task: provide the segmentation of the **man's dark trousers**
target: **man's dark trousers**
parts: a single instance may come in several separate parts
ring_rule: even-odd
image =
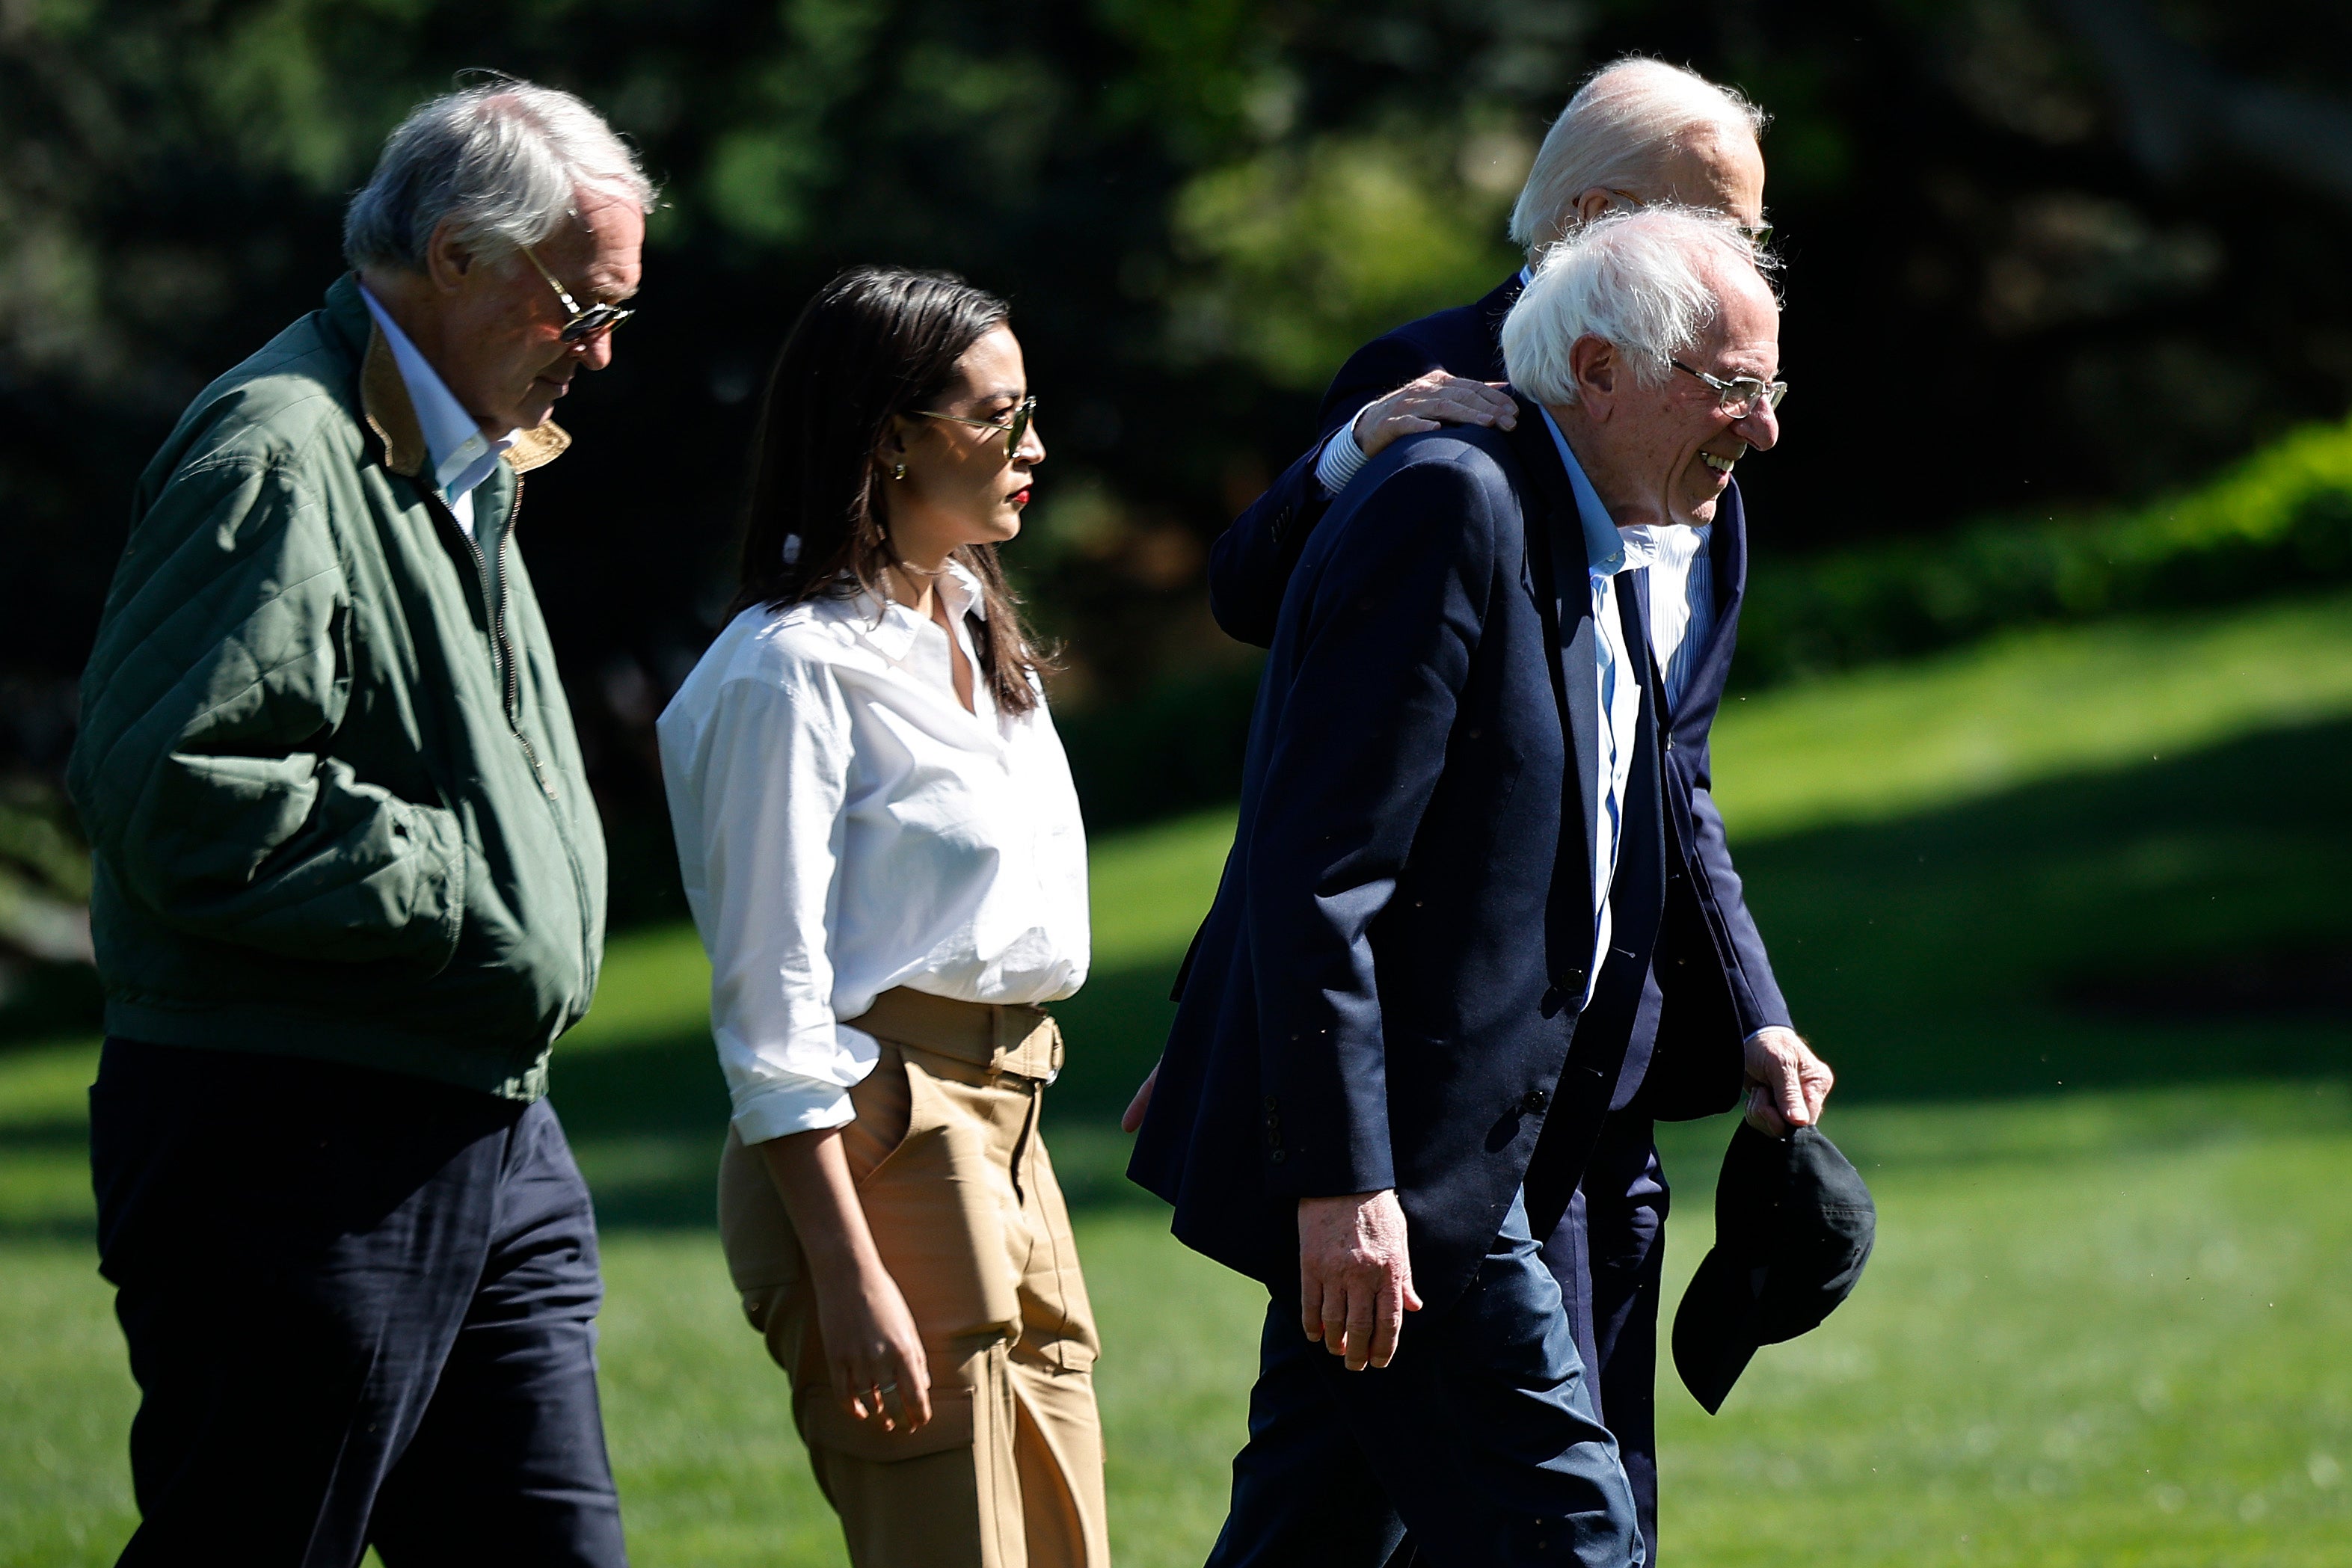
[[[1420,1568],[1497,1568],[1555,1563],[1584,1568],[1624,1568],[1632,1507],[1612,1437],[1594,1418],[1574,1337],[1556,1283],[1538,1256],[1523,1199],[1515,1204],[1469,1288],[1444,1310],[1407,1315],[1396,1356],[1388,1367],[1351,1373],[1318,1342],[1305,1338],[1295,1297],[1272,1303],[1262,1337],[1260,1377],[1252,1393],[1249,1442],[1235,1460],[1231,1512],[1207,1568],[1376,1568],[1396,1561],[1410,1528]]]
[[[1595,1413],[1619,1444],[1650,1563],[1657,1563],[1657,1490],[1654,1414],[1658,1320],[1670,1195],[1648,1117],[1612,1114],[1594,1149],[1570,1208],[1542,1249],[1541,1257],[1561,1291],[1585,1365],[1598,1369],[1593,1384]]]
[[[593,1323],[601,1298],[593,1209],[553,1112],[405,1076],[287,1057],[109,1040],[90,1098],[102,1274],[111,1282],[142,1401],[131,1432],[133,1480],[143,1521],[120,1560],[124,1565],[232,1561],[257,1568],[352,1568],[372,1542],[389,1567],[534,1563],[618,1568],[626,1562],[595,1390]]]

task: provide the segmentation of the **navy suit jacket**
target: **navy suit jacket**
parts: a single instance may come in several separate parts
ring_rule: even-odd
[[[1536,1224],[1548,1228],[1566,1207],[1619,1080],[1625,1030],[1577,1032],[1594,936],[1591,857],[1598,701],[1585,538],[1568,476],[1532,408],[1516,433],[1452,428],[1405,438],[1381,454],[1329,511],[1292,572],[1252,723],[1236,841],[1194,954],[1129,1174],[1173,1204],[1181,1239],[1285,1293],[1297,1288],[1298,1198],[1395,1188],[1408,1220],[1416,1289],[1438,1307],[1465,1286],[1524,1184]],[[1613,893],[1613,947],[1601,983],[1640,986],[1665,898],[1658,747],[1645,690]],[[1632,644],[1643,639],[1631,595],[1619,594]]]
[[[1654,982],[1637,1011],[1619,1104],[1639,1098],[1651,1113],[1669,1120],[1714,1114],[1738,1103],[1744,1073],[1739,1042],[1759,1029],[1791,1021],[1728,849],[1721,814],[1712,800],[1709,736],[1732,662],[1748,564],[1744,508],[1736,483],[1719,502],[1710,549],[1717,613],[1714,632],[1672,716],[1664,762],[1664,796],[1668,822],[1668,902]],[[1208,577],[1213,610],[1227,633],[1261,647],[1270,643],[1287,579],[1330,505],[1313,475],[1326,440],[1370,402],[1434,369],[1489,382],[1506,379],[1498,333],[1522,287],[1516,273],[1477,302],[1421,318],[1373,340],[1347,361],[1327,392],[1318,419],[1322,437],[1215,541]],[[1637,578],[1637,592],[1646,593],[1646,573]]]

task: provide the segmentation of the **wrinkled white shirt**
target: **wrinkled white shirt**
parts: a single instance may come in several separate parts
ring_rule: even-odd
[[[1072,995],[1085,980],[1090,957],[1086,852],[1078,803],[1059,740],[1043,703],[1024,716],[1000,718],[979,673],[963,615],[982,613],[977,582],[954,564],[938,584],[974,674],[976,716],[952,692],[948,634],[934,620],[863,597],[744,611],[718,637],[657,722],[663,768],[688,900],[712,964],[711,1023],[740,1135],[749,1144],[852,1121],[848,1092],[875,1065],[877,1042],[848,1023],[894,986],[982,1004],[1038,1004]]]
[[[1698,662],[1712,639],[1716,618],[1713,571],[1709,552],[1712,524],[1696,526],[1674,524],[1639,525],[1619,528],[1626,552],[1626,569],[1649,571],[1648,629],[1653,653],[1663,683],[1662,706],[1669,716],[1677,712]]]

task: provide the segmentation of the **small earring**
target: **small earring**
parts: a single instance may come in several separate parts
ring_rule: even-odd
[[[908,470],[907,465],[903,461],[895,464],[891,471],[891,476],[894,481],[903,481],[907,476]]]

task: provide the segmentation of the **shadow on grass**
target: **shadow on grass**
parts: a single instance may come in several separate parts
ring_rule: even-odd
[[[87,1119],[78,1116],[0,1124],[0,1161],[15,1156],[37,1156],[69,1155],[78,1159],[86,1157],[89,1141]]]
[[[1797,1021],[1837,1067],[1843,1103],[2001,1098],[2067,1088],[2352,1074],[2352,1009],[2298,957],[2328,962],[2352,946],[2352,912],[2338,890],[2352,883],[2352,820],[2335,808],[2352,772],[2352,722],[2281,731],[2119,771],[2063,779],[1892,822],[1832,828],[1738,845],[1738,860]],[[1168,963],[1101,974],[1057,1009],[1070,1040],[1070,1061],[1048,1117],[1080,1124],[1114,1121],[1157,1055],[1171,1018]]]
[[[1888,823],[1835,828],[1739,844],[1738,862],[1798,1020],[1841,1073],[1836,1105],[1916,1103],[1920,1115],[1872,1120],[1922,1155],[1935,1143],[1935,1103],[2036,1095],[2061,1104],[2075,1088],[2217,1084],[2227,1080],[2340,1080],[2352,1074],[2352,1017],[2288,983],[2275,1009],[2259,988],[2217,1000],[2204,977],[2283,972],[2277,955],[2342,953],[2352,941],[2352,915],[2336,890],[2352,883],[2352,823],[2335,807],[2352,771],[2352,722],[2271,734],[2105,775],[2076,777]],[[707,1228],[728,1104],[706,1030],[666,1028],[556,1053],[552,1093],[610,1228]],[[1123,1181],[1127,1143],[1114,1124],[1165,1038],[1174,956],[1103,973],[1057,1010],[1070,1042],[1068,1067],[1048,1099],[1047,1130],[1066,1192],[1080,1208],[1153,1203]],[[0,1161],[58,1167],[80,1157],[84,1135],[79,1121],[61,1113],[0,1124]],[[25,1213],[0,1233],[87,1237],[86,1219]],[[2193,1090],[2158,1122],[2186,1138],[2204,1113]],[[2048,1139],[2094,1137],[2053,1109]]]
[[[2114,773],[2055,781],[1895,822],[1827,830],[1739,846],[1739,862],[1797,1020],[1837,1068],[1847,1101],[1941,1100],[2223,1079],[2326,1077],[2352,1073],[2352,1013],[2292,977],[2277,956],[2339,952],[2352,937],[2352,913],[2338,891],[2352,878],[2352,823],[2339,808],[2352,758],[2352,722],[2280,731]],[[2269,993],[2230,977],[2252,974],[2281,977]]]
[[[2336,1079],[2352,1072],[2352,1019],[2307,1001],[2271,1010],[2257,992],[2231,999],[2188,992],[2200,976],[2246,972],[2249,955],[2339,950],[2352,936],[2352,917],[2336,890],[2352,882],[2352,821],[2326,808],[2352,775],[2352,724],[2337,723],[2270,734],[2116,772],[2063,779],[1895,822],[1833,828],[1739,845],[1738,860],[1796,1018],[1840,1071],[1839,1104],[2064,1095],[2067,1090],[2265,1079]],[[726,1112],[707,1039],[699,1032],[558,1061],[555,1094],[588,1164],[611,1173],[599,1185],[612,1223],[709,1224],[711,1172]],[[1165,1038],[1173,956],[1168,961],[1099,973],[1058,1011],[1069,1040],[1069,1065],[1049,1097],[1048,1131],[1074,1206],[1149,1202],[1122,1180],[1126,1144],[1113,1125]],[[2127,1009],[2080,1006],[2087,975],[2112,998],[2119,977],[2145,977],[2149,994]],[[2192,1094],[2176,1122],[2184,1137],[2197,1118]],[[676,1151],[666,1166],[647,1141],[666,1138]]]

